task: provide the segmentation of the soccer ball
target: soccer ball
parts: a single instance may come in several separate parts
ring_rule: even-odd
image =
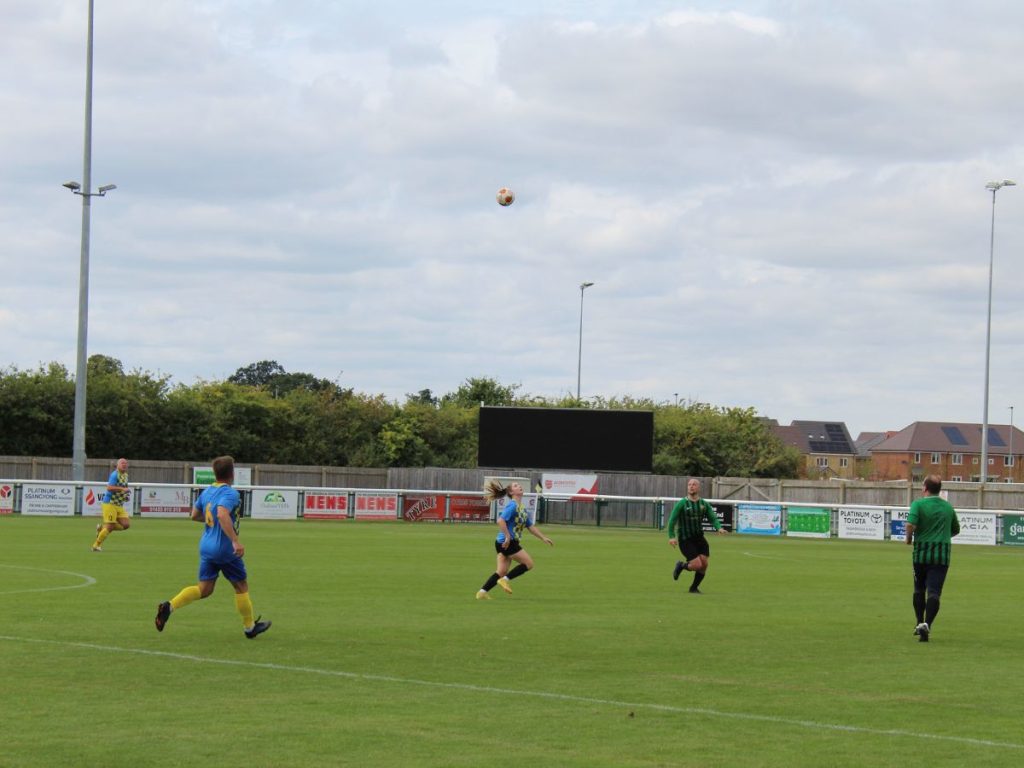
[[[512,204],[515,198],[515,196],[512,190],[506,187],[503,187],[497,191],[496,198],[498,203],[503,206],[508,206]]]

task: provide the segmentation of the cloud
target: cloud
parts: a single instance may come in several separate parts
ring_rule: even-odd
[[[97,8],[93,180],[119,188],[91,205],[90,349],[185,381],[226,376],[254,360],[269,359],[373,393],[446,392],[471,376],[490,375],[541,396],[575,393],[581,282],[587,280],[581,380],[584,395],[699,398],[719,405],[754,406],[770,417],[846,419],[852,430],[900,428],[915,419],[980,420],[991,201],[984,181],[1021,175],[1021,74],[1009,57],[1024,11],[1009,3],[902,5],[863,3],[835,8],[744,1],[714,12],[618,2],[412,5],[391,0],[375,4],[194,2],[141,4],[110,0]],[[19,118],[0,125],[0,262],[6,282],[0,326],[11,365],[74,361],[81,200],[59,187],[82,170],[84,8],[69,0],[17,1],[0,12],[10,42],[0,49],[0,65],[19,74],[0,83],[0,96]],[[1020,192],[1011,188],[998,193],[991,401],[1010,404],[1022,366],[1011,344],[1024,330],[1016,301],[1024,282],[1010,264],[1022,234]],[[516,189],[516,204],[501,210],[493,194],[503,184]]]

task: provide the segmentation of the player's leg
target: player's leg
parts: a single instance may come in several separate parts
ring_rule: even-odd
[[[694,571],[694,578],[689,590],[690,593],[696,594],[700,593],[699,587],[705,578],[708,565],[709,549],[709,545],[705,537],[702,536],[694,541],[697,554],[688,564],[688,570]]]
[[[252,639],[268,630],[273,622],[269,621],[262,621],[260,617],[254,618],[254,611],[250,596],[245,565],[242,557],[236,557],[221,566],[222,571],[234,588],[236,609],[241,617],[246,638]]]
[[[127,515],[123,514],[123,507],[121,510],[122,514],[116,519],[117,530],[126,530],[130,527],[131,523],[130,519]]]
[[[521,544],[517,541],[513,541],[506,550],[506,561],[505,572],[502,574],[497,583],[507,594],[512,594],[512,589],[510,585],[510,580],[518,577],[533,567],[533,562],[528,553],[522,549]],[[509,571],[507,566],[511,564],[511,561],[516,561],[517,565]]]
[[[510,580],[514,579],[530,570],[534,569],[534,562],[526,550],[521,549],[517,552],[510,556],[517,564],[508,574],[507,578]]]
[[[495,540],[496,562],[496,567],[494,572],[490,575],[476,594],[477,599],[489,599],[489,592],[507,572],[509,560],[501,546],[502,545]]]
[[[198,580],[196,584],[184,588],[176,595],[168,601],[162,602],[158,605],[155,621],[157,631],[162,631],[173,611],[186,606],[198,600],[206,598],[213,593],[220,570],[219,565],[201,555],[198,573]]]
[[[926,579],[926,587],[927,595],[925,605],[925,623],[931,628],[939,611],[941,594],[948,571],[948,566],[940,565],[933,565],[928,568]]]
[[[101,504],[103,523],[97,527],[97,535],[92,546],[92,551],[102,551],[102,545],[105,540],[118,524],[118,509],[113,505],[105,502]]]
[[[930,628],[926,620],[926,594],[929,566],[923,564],[913,563],[914,578],[913,606],[917,623],[914,630],[914,635],[918,636],[921,642],[927,642],[929,638]]]

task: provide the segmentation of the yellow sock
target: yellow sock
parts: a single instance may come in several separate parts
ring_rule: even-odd
[[[172,609],[176,610],[200,599],[201,599],[201,593],[198,587],[194,585],[182,589],[170,602]]]
[[[245,629],[251,629],[254,625],[254,621],[253,617],[254,611],[252,603],[248,592],[244,593],[236,593],[235,596],[236,607],[243,620],[243,625]]]
[[[102,526],[97,536],[95,541],[94,546],[101,546],[103,542],[109,534],[109,530]]]

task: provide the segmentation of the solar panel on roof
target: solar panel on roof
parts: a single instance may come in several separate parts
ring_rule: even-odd
[[[951,444],[959,446],[967,446],[969,443],[963,435],[958,427],[952,426],[942,426],[941,429]]]
[[[819,453],[848,453],[852,452],[848,442],[841,441],[809,440],[808,443],[812,452]]]
[[[1006,444],[995,428],[989,427],[988,434],[988,442],[990,446],[1002,447],[1006,447]]]

